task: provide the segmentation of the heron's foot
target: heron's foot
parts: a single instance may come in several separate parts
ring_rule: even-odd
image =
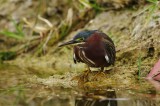
[[[93,76],[93,80],[97,80],[103,78],[107,77],[106,76],[105,72],[101,71],[99,71],[99,72],[94,75],[96,76]]]
[[[81,74],[72,78],[71,80],[83,80],[87,78],[88,78],[89,74],[91,71],[89,70],[84,71],[82,74]]]
[[[74,77],[70,80],[73,81],[77,81],[79,87],[82,88],[83,88],[83,87],[85,83],[85,81],[82,75],[78,75]]]
[[[80,81],[87,82],[89,81],[89,75],[91,72],[91,70],[87,70],[83,72],[80,76]]]
[[[76,75],[78,76],[74,76],[71,80],[72,81],[79,81],[80,79],[80,75]]]
[[[89,70],[84,71],[83,75],[84,77],[88,77],[91,72],[91,70],[87,69]]]
[[[91,70],[87,70],[85,71],[81,74],[72,78],[71,81],[76,80],[74,81],[78,81],[78,85],[81,86],[82,86],[87,82],[89,81],[89,75],[91,72]]]

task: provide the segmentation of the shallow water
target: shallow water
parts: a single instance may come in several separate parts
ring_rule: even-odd
[[[43,101],[39,98],[34,98],[34,104],[38,106],[38,105],[51,106],[159,106],[160,101],[159,97],[156,97],[156,94],[133,94],[133,92],[125,91],[118,90],[118,91],[112,89],[104,90],[98,90],[87,92],[79,92],[79,93],[72,90],[66,91],[66,89],[59,89],[60,91],[58,92],[60,93],[55,96],[49,97],[51,98],[47,100],[47,99],[42,102]],[[31,105],[30,103],[29,105]]]
[[[125,87],[121,88],[119,86],[115,87],[111,87],[95,89],[83,89],[78,87],[66,88],[62,87],[64,86],[57,86],[59,87],[53,86],[45,85],[41,83],[32,81],[32,82],[27,79],[30,78],[35,75],[33,73],[31,74],[27,71],[23,69],[15,67],[3,66],[5,67],[0,67],[0,106],[159,106],[160,104],[160,96],[159,89],[160,83],[158,82],[153,82],[143,81],[135,86],[134,87],[126,88]],[[144,86],[146,82],[149,84],[149,88],[148,86]]]

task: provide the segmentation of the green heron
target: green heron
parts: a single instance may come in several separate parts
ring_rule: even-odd
[[[60,45],[59,47],[72,44],[77,44],[74,47],[74,53],[73,57],[74,63],[81,62],[87,64],[90,72],[90,67],[102,68],[101,69],[102,72],[104,69],[104,67],[107,67],[114,64],[115,60],[115,47],[113,42],[111,38],[104,33],[100,31],[96,30],[85,30],[83,31],[82,31],[73,37],[73,39],[67,42]]]

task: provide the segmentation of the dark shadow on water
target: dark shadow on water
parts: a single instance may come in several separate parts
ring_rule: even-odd
[[[75,101],[75,106],[117,106],[116,94],[114,90],[109,90],[105,92],[103,92],[105,93],[101,95],[97,95],[91,94],[92,95],[85,93],[87,94],[81,97],[77,97]],[[99,92],[98,90],[96,93]]]

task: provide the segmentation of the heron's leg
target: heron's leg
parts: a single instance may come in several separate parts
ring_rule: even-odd
[[[104,67],[101,67],[100,72],[105,75],[105,72]]]
[[[87,64],[86,66],[86,69],[83,73],[78,76],[72,78],[72,80],[79,80],[77,81],[84,80],[88,80],[88,77],[91,72],[90,68]]]
[[[105,75],[104,71],[104,67],[101,67],[99,72],[98,70],[98,74],[97,72],[96,75],[92,78],[95,79],[96,79],[100,77],[104,77]]]
[[[87,66],[87,68],[82,74],[75,78],[78,79],[78,85],[80,85],[80,86],[89,81],[89,75],[91,71],[89,66]]]
[[[101,67],[100,71],[103,72],[104,72],[104,67]]]
[[[88,74],[91,73],[90,67],[87,65],[87,69],[84,73],[85,77],[86,76],[90,75]]]

